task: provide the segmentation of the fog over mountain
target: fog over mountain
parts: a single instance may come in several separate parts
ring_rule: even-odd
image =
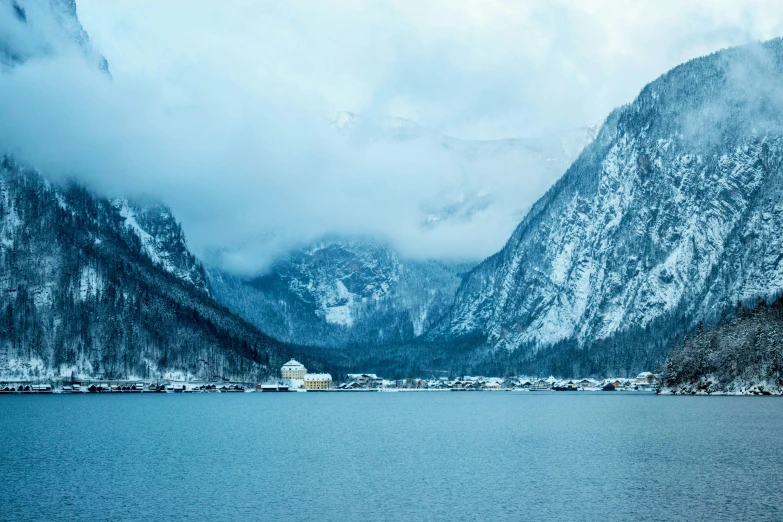
[[[112,64],[109,77],[60,30],[54,31],[41,2],[20,2],[37,37],[18,41],[39,51],[34,59],[0,77],[0,91],[8,102],[0,107],[0,147],[51,177],[73,176],[100,193],[150,196],[167,204],[182,222],[192,250],[236,274],[255,275],[295,247],[304,247],[328,234],[372,236],[389,243],[408,258],[481,259],[498,250],[533,203],[562,174],[555,169],[545,174],[528,159],[493,145],[472,156],[455,150],[454,143],[506,140],[517,143],[566,134],[602,120],[612,107],[631,99],[643,84],[680,61],[721,47],[777,35],[780,6],[770,1],[739,7],[732,2],[698,2],[658,9],[658,2],[641,2],[631,12],[601,2],[570,4],[435,2],[424,6],[411,2],[346,3],[224,1],[218,11],[211,2],[82,1],[76,7],[94,46]],[[409,140],[370,131],[397,117],[427,131]],[[10,38],[19,32],[12,2],[0,3],[0,29]],[[347,133],[337,131],[334,122],[348,110],[365,122]],[[644,48],[645,61],[633,58]]]
[[[147,201],[99,197],[75,181],[51,179],[5,152],[0,160],[0,378],[38,379],[88,377],[125,378],[172,376],[219,380],[231,378],[263,379],[292,354],[292,347],[275,341],[229,312],[212,298],[203,266],[188,249],[182,227],[167,207]],[[0,77],[63,51],[108,78],[107,61],[95,51],[80,24],[72,0],[53,0],[26,6],[19,3],[0,4],[8,10],[11,31],[0,35]]]
[[[79,3],[90,23],[85,31],[73,0],[0,1],[0,139],[3,231],[3,367],[13,375],[172,373],[213,378],[268,375],[279,359],[295,354],[344,369],[361,367],[400,375],[424,368],[500,374],[510,371],[572,375],[629,374],[662,363],[674,338],[736,306],[778,296],[781,290],[780,206],[781,39],[702,53],[776,33],[781,7],[774,3],[666,5],[639,3],[631,12],[600,2],[580,4],[438,3],[422,8],[406,2],[286,4],[233,0],[216,12],[198,3]],[[646,78],[682,62],[643,88]]]

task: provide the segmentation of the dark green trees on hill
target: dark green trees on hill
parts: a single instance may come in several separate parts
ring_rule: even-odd
[[[689,386],[708,391],[734,390],[763,382],[769,387],[783,387],[783,299],[778,299],[771,304],[761,303],[753,309],[738,306],[733,317],[722,321],[713,327],[698,326],[696,330],[675,344],[665,364],[664,385],[671,388]]]
[[[125,201],[103,199],[76,185],[58,186],[4,158],[0,167],[0,375],[27,376],[86,374],[117,378],[133,376],[148,377],[172,371],[210,379],[235,378],[258,379],[279,366],[289,354],[286,346],[270,338],[229,312],[210,297],[202,267],[187,250],[180,228],[169,212],[134,206]]]

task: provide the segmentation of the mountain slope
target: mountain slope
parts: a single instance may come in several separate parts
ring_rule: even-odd
[[[725,318],[716,325],[705,327],[700,324],[697,329],[675,344],[666,361],[661,393],[698,394],[721,393],[783,395],[783,341],[780,336],[783,331],[783,299],[778,299],[769,305],[762,301],[753,310],[739,305],[732,318]]]
[[[288,347],[264,335],[214,302],[207,291],[203,269],[187,251],[178,223],[159,207],[140,213],[147,228],[128,226],[128,204],[97,197],[78,185],[52,185],[35,172],[21,167],[7,158],[0,163],[0,306],[3,314],[0,343],[0,375],[36,378],[55,375],[102,375],[109,378],[171,374],[209,378],[260,378],[279,366],[289,354]],[[151,252],[150,244],[169,246]]]
[[[3,33],[0,37],[0,72],[23,64],[32,59],[38,59],[68,52],[73,49],[82,54],[86,59],[108,75],[109,70],[108,61],[92,47],[87,33],[82,26],[78,18],[75,0],[41,0],[37,1],[3,0],[0,3],[0,19],[3,25]]]
[[[246,281],[217,270],[209,270],[210,284],[218,300],[244,318],[276,338],[292,343],[336,347],[350,344],[377,345],[405,342],[422,334],[439,320],[448,309],[460,281],[461,274],[471,268],[470,264],[404,260],[388,247],[371,241],[328,239],[292,253],[280,260],[263,276]]]
[[[168,208],[159,204],[142,205],[131,202],[124,198],[114,198],[111,203],[121,217],[123,227],[134,235],[138,241],[140,250],[157,266],[206,294],[210,294],[203,266],[188,249],[182,227],[175,219]]]
[[[662,360],[670,338],[741,300],[773,294],[783,288],[783,170],[782,107],[778,89],[783,76],[783,42],[776,40],[764,44],[726,50],[683,64],[646,86],[634,102],[613,112],[599,132],[557,184],[535,204],[502,250],[477,267],[463,282],[448,317],[428,335],[432,341],[449,341],[472,335],[485,340],[484,349],[510,353],[520,366],[544,370],[547,351],[569,349],[575,362],[597,370],[634,372],[652,361]],[[596,346],[614,346],[613,363]]]
[[[218,300],[266,332],[284,341],[323,347],[338,347],[353,344],[374,346],[407,343],[432,328],[443,316],[450,305],[463,274],[473,267],[473,263],[406,260],[389,247],[372,240],[327,238],[306,248],[295,250],[278,260],[265,276],[247,281],[215,268],[209,270],[210,283]],[[501,213],[503,222],[515,222],[526,210],[525,205],[508,196],[532,184],[543,190],[555,180],[586,145],[594,139],[597,128],[586,127],[555,135],[533,139],[463,140],[438,134],[404,118],[367,120],[353,113],[342,113],[333,124],[335,130],[351,139],[404,143],[439,151],[454,159],[460,171],[456,181],[445,178],[442,190],[420,203],[419,226],[430,231],[445,225],[465,224],[488,212]],[[508,176],[509,169],[519,175]]]
[[[112,378],[172,375],[219,379],[224,378],[259,379],[275,371],[291,353],[290,347],[275,341],[212,300],[203,267],[187,249],[184,233],[167,207],[101,197],[74,183],[51,183],[35,170],[5,155],[0,156],[0,372],[0,378],[43,378],[71,374]],[[108,74],[107,62],[90,46],[89,38],[79,22],[74,0],[17,1],[1,0],[0,5],[0,71],[4,73],[38,59],[76,53]]]

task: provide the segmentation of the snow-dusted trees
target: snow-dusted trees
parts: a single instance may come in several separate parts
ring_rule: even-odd
[[[664,385],[671,387],[709,381],[718,389],[735,381],[752,382],[764,381],[783,386],[782,366],[783,340],[779,334],[783,329],[783,298],[769,305],[761,301],[753,310],[738,305],[734,316],[708,329],[700,325],[694,333],[674,345],[665,364]]]
[[[99,374],[108,378],[145,377],[154,372],[178,371],[208,378],[254,378],[275,370],[289,355],[287,346],[272,340],[219,305],[196,282],[199,269],[184,248],[180,226],[158,208],[140,219],[167,218],[145,225],[162,238],[153,237],[173,262],[179,259],[192,268],[187,278],[180,278],[155,264],[110,200],[97,197],[80,186],[56,186],[5,158],[0,163],[0,356],[3,375],[37,372],[58,374]]]

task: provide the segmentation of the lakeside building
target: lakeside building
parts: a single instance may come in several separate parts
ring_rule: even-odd
[[[307,373],[305,366],[294,359],[292,359],[281,367],[281,375],[283,379],[301,380],[304,379]]]
[[[347,377],[348,381],[357,383],[359,387],[366,388],[378,388],[383,387],[383,379],[378,377],[376,374],[348,374]]]
[[[635,381],[636,383],[645,384],[652,384],[656,382],[657,378],[653,373],[649,372],[642,372],[636,377]]]
[[[306,374],[304,377],[304,385],[305,389],[309,390],[332,389],[332,378],[330,374],[326,373],[327,374]]]

